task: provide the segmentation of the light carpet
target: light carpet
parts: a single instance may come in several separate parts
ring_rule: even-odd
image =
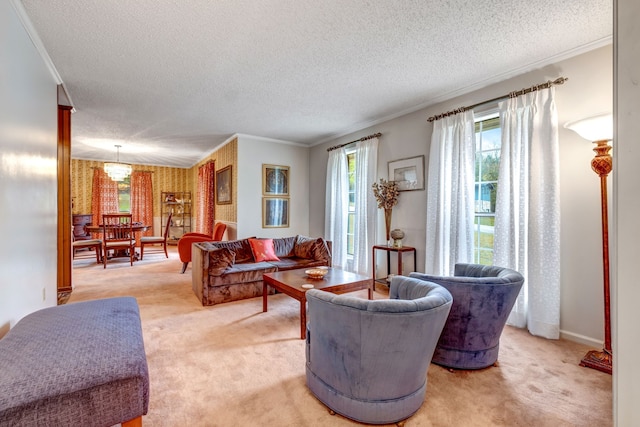
[[[145,254],[146,258],[130,266],[127,258],[110,262],[105,270],[90,259],[74,260],[73,279],[74,288],[68,303],[125,295],[135,296],[140,307],[145,346],[150,372],[150,411],[143,419],[144,426],[347,426],[360,424],[337,415],[332,415],[308,390],[305,384],[305,361],[304,340],[299,340],[299,302],[282,294],[269,296],[269,312],[262,313],[262,298],[256,298],[203,308],[191,289],[191,265],[185,274],[180,274],[181,265],[175,247],[171,247],[169,260],[162,254]],[[564,340],[547,340],[531,336],[528,332],[507,326],[501,340],[499,366],[477,371],[450,371],[434,364],[429,367],[427,392],[424,404],[407,422],[406,426],[612,426],[612,379],[609,375],[577,365],[589,347]],[[388,298],[388,291],[378,285],[374,298]],[[358,291],[358,295],[366,298],[366,291]]]

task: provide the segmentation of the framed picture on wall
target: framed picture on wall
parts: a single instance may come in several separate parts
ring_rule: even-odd
[[[283,166],[273,165],[267,164],[262,164],[263,174],[263,196],[289,196],[289,166]]]
[[[262,209],[263,223],[263,228],[284,228],[289,227],[289,198],[275,197],[263,197],[263,205]]]
[[[397,182],[399,191],[424,190],[424,155],[397,160],[388,162],[388,180]]]
[[[216,171],[216,204],[221,205],[228,204],[232,204],[232,166],[230,165]]]

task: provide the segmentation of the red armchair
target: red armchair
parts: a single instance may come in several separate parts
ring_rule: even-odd
[[[192,259],[192,245],[193,243],[209,241],[221,241],[227,226],[223,223],[219,222],[215,224],[213,231],[213,236],[200,233],[186,233],[178,240],[178,247],[179,257],[183,265],[181,273],[184,273],[189,263]]]

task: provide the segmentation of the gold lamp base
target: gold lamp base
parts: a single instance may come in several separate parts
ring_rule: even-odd
[[[592,350],[588,352],[580,362],[580,366],[588,367],[594,369],[610,374],[612,374],[612,356],[609,352]]]
[[[602,220],[602,251],[603,273],[604,309],[604,347],[602,351],[589,351],[580,362],[580,366],[592,368],[612,375],[612,358],[610,300],[609,248],[608,229],[608,211],[607,176],[612,170],[613,163],[610,152],[612,148],[609,144],[613,134],[613,121],[610,114],[604,114],[565,124],[566,128],[573,130],[582,137],[597,144],[593,150],[596,154],[591,163],[592,170],[600,176]]]

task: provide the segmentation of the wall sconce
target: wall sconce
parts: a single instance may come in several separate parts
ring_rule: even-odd
[[[607,177],[612,169],[612,157],[609,152],[613,148],[609,144],[613,135],[613,120],[611,114],[604,114],[568,123],[564,127],[574,131],[584,138],[596,144],[593,150],[596,154],[591,163],[591,168],[600,176],[602,221],[602,243],[604,302],[604,314],[605,336],[604,347],[602,351],[589,351],[581,361],[580,365],[611,374],[612,368],[610,301],[609,247],[608,232],[608,214]]]

